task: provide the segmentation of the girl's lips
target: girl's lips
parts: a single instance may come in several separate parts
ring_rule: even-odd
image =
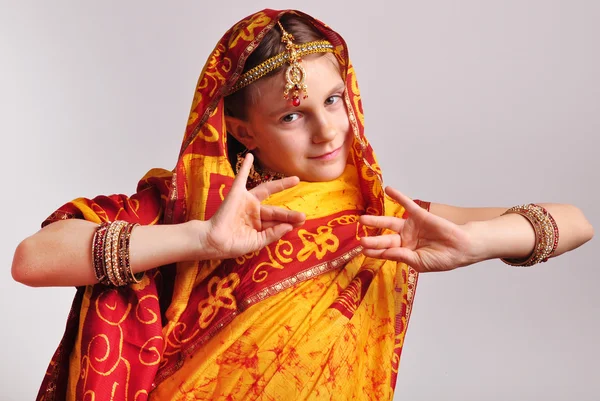
[[[339,147],[331,152],[315,157],[314,157],[310,159],[319,160],[330,160],[335,158],[340,152],[342,148],[343,147]]]

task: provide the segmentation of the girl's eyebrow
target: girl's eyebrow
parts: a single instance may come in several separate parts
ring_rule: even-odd
[[[269,113],[269,116],[272,117],[278,116],[278,115],[288,111],[292,109],[292,107],[290,104],[286,104],[285,106],[278,108],[271,113]],[[294,109],[298,109],[298,107],[294,107]]]
[[[346,85],[344,81],[342,81],[331,90],[328,92],[332,93],[342,91],[344,91],[346,87]]]
[[[273,117],[277,115],[281,114],[289,110],[298,110],[298,107],[293,107],[288,103],[286,103],[286,105],[282,107],[279,108],[271,113],[269,113],[269,116]],[[343,92],[345,90],[346,86],[345,82],[342,81],[335,86],[330,90],[326,93],[332,94],[333,93],[339,92]]]

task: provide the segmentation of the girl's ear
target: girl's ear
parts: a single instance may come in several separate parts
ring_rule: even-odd
[[[249,150],[255,149],[256,147],[255,139],[249,127],[247,122],[237,118],[229,116],[225,116],[227,131],[232,135],[242,144]]]

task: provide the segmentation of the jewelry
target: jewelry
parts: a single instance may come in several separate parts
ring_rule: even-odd
[[[514,266],[530,266],[547,261],[555,251],[558,245],[559,237],[558,227],[554,219],[551,215],[544,207],[534,204],[527,204],[512,207],[502,214],[516,213],[524,217],[530,222],[534,229],[535,235],[535,246],[530,256],[522,259],[500,259],[505,263]]]
[[[334,47],[330,42],[323,40],[313,41],[298,45],[293,43],[294,37],[287,32],[279,22],[278,23],[282,32],[282,42],[286,43],[286,50],[272,57],[241,75],[239,79],[228,94],[231,94],[261,78],[271,72],[282,66],[287,62],[289,65],[285,73],[286,83],[284,90],[284,98],[289,100],[289,94],[292,90],[292,103],[295,107],[300,105],[300,93],[303,92],[303,98],[307,97],[306,73],[301,63],[303,56],[318,53],[334,53]]]
[[[132,272],[130,264],[130,239],[132,231],[136,227],[140,224],[128,224],[121,232],[119,239],[118,250],[119,263],[119,267],[125,277],[126,283],[139,283],[143,277],[144,272],[140,272],[136,274]]]
[[[94,234],[92,242],[93,265],[95,276],[99,283],[108,286],[123,286],[133,283],[139,283],[145,273],[141,272],[135,275],[131,270],[129,252],[131,231],[140,224],[117,220],[113,222],[104,222],[99,225]]]
[[[278,179],[284,178],[286,176],[284,174],[276,172],[263,168],[259,170],[253,164],[250,169],[248,176],[246,187],[247,189],[251,189],[261,184],[262,183],[272,181]],[[242,152],[238,153],[236,157],[236,167],[235,165],[236,176],[239,172],[246,155],[250,151],[247,149]]]
[[[106,272],[104,257],[104,247],[106,239],[106,235],[110,224],[111,223],[105,222],[99,225],[94,234],[92,244],[93,260],[93,264],[95,276],[98,282],[105,285],[110,285]]]
[[[284,91],[284,99],[289,100],[289,91],[293,90],[292,95],[292,104],[296,107],[300,105],[300,100],[299,96],[300,92],[303,92],[303,98],[307,98],[308,94],[307,92],[308,88],[305,82],[306,73],[301,63],[301,59],[296,50],[296,48],[293,42],[294,37],[285,30],[279,21],[278,22],[279,26],[282,31],[282,36],[281,41],[286,43],[286,51],[288,55],[288,63],[290,64],[286,70],[285,76],[286,78],[286,83]]]

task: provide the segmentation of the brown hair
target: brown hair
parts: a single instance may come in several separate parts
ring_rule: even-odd
[[[246,61],[243,72],[244,73],[258,65],[269,58],[281,53],[285,50],[285,43],[281,42],[282,32],[276,24],[265,36],[257,48],[250,55]],[[301,44],[313,41],[325,39],[323,35],[312,26],[312,24],[303,18],[293,14],[287,14],[281,17],[280,22],[286,31],[294,36],[294,43]],[[225,98],[225,110],[228,115],[244,120],[247,118],[246,109],[245,105],[251,100],[250,93],[251,84],[230,95]],[[283,66],[267,74],[262,79],[270,77],[279,73],[285,67]]]

